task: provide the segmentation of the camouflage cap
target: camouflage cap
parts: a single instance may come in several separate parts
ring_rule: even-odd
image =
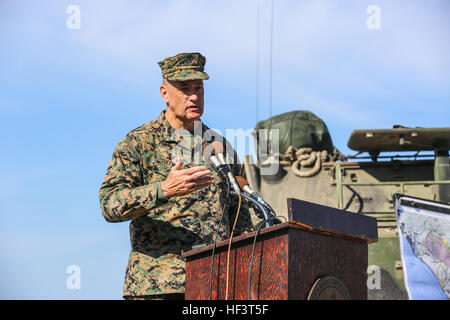
[[[181,53],[175,56],[166,58],[158,63],[161,69],[163,78],[168,80],[175,81],[198,80],[204,80],[209,79],[209,75],[204,72],[204,67],[206,60],[204,56],[199,53]]]

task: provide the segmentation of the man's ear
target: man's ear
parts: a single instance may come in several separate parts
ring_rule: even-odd
[[[165,86],[164,84],[160,86],[160,93],[163,100],[167,105],[169,102],[169,97],[168,90],[167,86]]]

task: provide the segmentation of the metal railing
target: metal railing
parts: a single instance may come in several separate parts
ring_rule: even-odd
[[[410,181],[395,181],[373,182],[369,183],[365,182],[342,182],[342,174],[341,161],[336,161],[336,162],[333,168],[335,173],[334,172],[335,181],[337,189],[337,206],[339,209],[343,209],[343,186],[387,186],[391,185],[400,187],[400,193],[404,194],[406,184],[407,185],[441,185],[450,184],[450,180],[432,180]]]

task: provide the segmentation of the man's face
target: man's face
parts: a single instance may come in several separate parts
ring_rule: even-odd
[[[163,99],[167,105],[167,112],[178,119],[184,122],[192,122],[199,119],[203,113],[204,109],[204,91],[203,80],[173,81],[164,80],[160,90]]]

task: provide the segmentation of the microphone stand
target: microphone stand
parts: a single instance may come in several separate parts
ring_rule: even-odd
[[[266,221],[265,223],[265,227],[269,227],[274,225],[274,224],[271,218],[270,220],[270,215],[274,215],[271,213],[269,214],[268,210],[262,204],[252,197],[243,192],[239,192],[240,197],[241,196],[253,203],[261,210]],[[235,195],[239,195],[234,191],[230,191],[230,194]]]

